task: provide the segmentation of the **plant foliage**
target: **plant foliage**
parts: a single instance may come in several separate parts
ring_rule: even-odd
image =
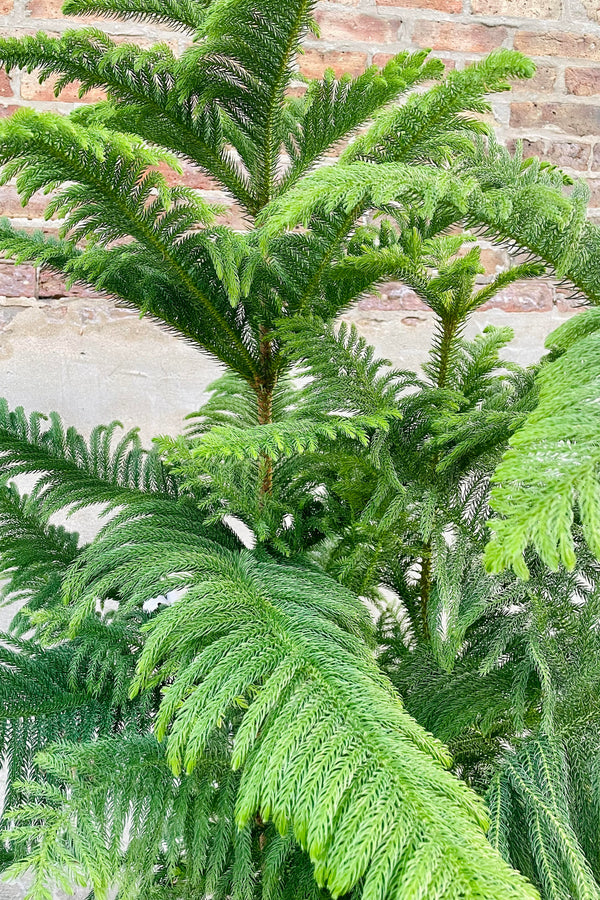
[[[132,306],[221,363],[226,370],[181,436],[158,438],[150,452],[115,422],[84,436],[51,417],[0,405],[0,561],[3,603],[15,606],[10,634],[0,635],[0,747],[7,774],[2,861],[5,878],[29,877],[29,900],[51,900],[57,888],[87,887],[90,900],[328,900],[536,900],[597,900],[600,896],[598,690],[599,678],[598,314],[591,308],[554,332],[543,364],[527,370],[501,360],[511,329],[489,328],[467,340],[468,317],[516,281],[550,275],[567,281],[593,304],[600,301],[600,231],[586,220],[586,190],[549,165],[500,148],[482,119],[492,94],[533,73],[530,61],[507,49],[448,76],[426,52],[404,53],[359,75],[300,81],[295,65],[305,34],[316,29],[314,0],[66,0],[65,13],[159,22],[187,34],[187,49],[118,43],[97,27],[0,40],[0,63],[88,91],[103,88],[107,99],[61,114],[22,109],[0,123],[0,182],[14,182],[25,205],[38,191],[48,195],[47,217],[59,225],[55,238],[0,225],[0,250]],[[432,312],[436,334],[422,373],[394,369],[337,317],[389,279],[404,282]],[[214,181],[248,224],[242,232],[222,223],[222,209],[174,181],[191,167]],[[475,231],[520,255],[507,273],[486,274]],[[100,510],[98,533],[88,544],[55,519],[92,507]],[[21,475],[34,481],[29,496],[19,492]]]

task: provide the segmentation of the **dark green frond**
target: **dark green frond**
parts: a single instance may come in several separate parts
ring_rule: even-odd
[[[563,748],[554,740],[541,738],[526,742],[518,754],[512,754],[506,760],[491,790],[490,803],[495,821],[492,839],[510,861],[515,846],[521,841],[521,853],[527,848],[535,877],[548,900],[569,900],[583,898],[594,900],[600,896],[600,890],[571,825],[568,803],[569,791],[567,763]],[[511,808],[519,807],[522,814],[518,817],[511,813]]]
[[[27,497],[21,497],[14,485],[10,484],[0,489],[0,526],[2,530],[0,562],[0,571],[5,581],[0,595],[0,599],[6,604],[25,601],[27,607],[19,610],[11,623],[11,633],[21,635],[32,627],[27,613],[54,606],[60,602],[62,580],[69,566],[78,554],[78,535],[48,523],[46,518],[40,515],[39,504]]]
[[[183,29],[195,34],[201,26],[204,18],[204,11],[210,4],[211,0],[66,0],[63,4],[63,13],[69,16],[80,15],[101,16],[126,20],[158,22],[174,29]]]
[[[82,94],[93,88],[105,88],[111,101],[74,110],[70,117],[73,122],[112,129],[118,133],[138,134],[151,144],[172,150],[199,166],[220,182],[231,195],[246,208],[253,206],[245,178],[226,148],[222,114],[214,103],[202,102],[198,108],[194,98],[180,98],[177,79],[177,61],[169,47],[161,44],[144,50],[131,43],[118,44],[95,27],[69,31],[58,37],[43,35],[0,39],[0,58],[7,69],[20,68],[39,71],[42,79],[57,74],[57,90],[74,81],[80,82]]]
[[[211,4],[202,29],[203,40],[184,54],[178,71],[180,90],[187,95],[197,94],[216,100],[245,139],[243,144],[233,141],[241,154],[252,183],[254,212],[259,210],[273,197],[279,159],[284,137],[285,94],[293,75],[294,65],[300,42],[311,23],[316,0],[289,0],[284,6],[277,0],[263,0],[259,5],[253,0],[217,0]]]
[[[68,508],[73,510],[96,504],[106,505],[110,509],[152,496],[173,500],[177,497],[177,484],[165,470],[157,453],[143,450],[136,430],[130,431],[115,443],[114,438],[120,423],[95,427],[88,442],[73,427],[66,429],[55,412],[48,418],[38,413],[27,417],[21,407],[12,412],[3,400],[0,406],[0,468],[5,479],[24,474],[40,475],[31,496],[40,515],[45,519],[59,510]]]

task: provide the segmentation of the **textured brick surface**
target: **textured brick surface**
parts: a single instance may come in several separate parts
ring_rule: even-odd
[[[93,89],[87,92],[82,99],[79,95],[80,84],[75,81],[64,88],[56,98],[54,86],[57,78],[49,78],[41,84],[34,74],[25,73],[21,75],[20,94],[23,99],[29,101],[52,101],[57,100],[68,103],[97,102],[106,98],[105,92],[99,89]]]
[[[13,97],[13,89],[9,78],[5,71],[0,70],[0,97]]]
[[[590,144],[580,143],[573,141],[554,141],[541,139],[532,141],[528,140],[523,141],[523,151],[525,157],[537,156],[542,157],[563,168],[577,169],[579,172],[588,170],[592,149]]]
[[[445,21],[423,20],[416,23],[413,38],[414,42],[421,47],[430,47],[436,50],[452,51],[458,48],[469,53],[488,53],[501,46],[508,38],[508,29],[503,26],[495,26],[482,24],[456,23],[452,21]]]
[[[327,68],[332,68],[337,76],[347,73],[358,75],[365,69],[368,63],[368,56],[366,52],[326,51],[309,48],[299,58],[298,62],[300,71],[306,78],[321,78]]]
[[[524,53],[532,56],[555,57],[571,60],[571,59],[600,60],[600,33],[576,33],[557,31],[552,32],[523,30],[516,33],[514,40],[514,47]]]
[[[482,306],[482,310],[493,309],[499,309],[509,312],[535,312],[550,311],[554,304],[554,291],[551,285],[538,282],[524,282],[517,283],[502,291],[488,303]]]
[[[35,271],[33,267],[24,265],[19,266],[15,266],[7,262],[0,262],[0,296],[9,297],[33,297],[35,293]]]
[[[563,4],[561,0],[472,0],[471,9],[473,13],[488,16],[498,16],[539,19],[556,19],[560,16]]]
[[[463,8],[463,0],[376,0],[377,6],[386,7],[423,9],[431,9],[454,14],[462,12]]]
[[[531,79],[517,79],[512,82],[512,93],[531,94],[542,92],[546,93],[551,92],[555,89],[556,84],[559,73],[559,69],[555,66],[538,63],[535,73]]]
[[[64,279],[53,272],[43,271],[38,273],[35,295],[37,299],[44,300],[50,300],[58,298],[71,297],[91,297],[90,290],[77,285],[67,288]]]
[[[399,28],[401,23],[399,18],[388,18],[381,17],[376,14],[370,15],[355,10],[341,11],[335,11],[324,9],[316,12],[316,18],[323,33],[329,41],[341,43],[352,41],[370,44],[379,44],[397,41]]]
[[[567,67],[565,71],[565,83],[568,93],[580,96],[590,96],[600,94],[600,65],[593,67],[576,67],[578,68]]]
[[[29,218],[33,219],[42,218],[48,202],[48,198],[37,192],[32,198],[24,209],[15,188],[12,185],[0,186],[0,216],[7,216],[13,218]]]
[[[27,7],[27,11],[32,18],[62,18],[62,4],[63,0],[29,0]]]
[[[514,127],[528,129],[549,126],[580,136],[597,136],[600,132],[600,106],[594,105],[563,102],[541,102],[528,101],[512,103],[510,124]]]

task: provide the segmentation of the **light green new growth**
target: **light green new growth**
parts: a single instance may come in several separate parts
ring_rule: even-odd
[[[522,557],[530,543],[549,567],[555,570],[561,565],[573,569],[576,559],[573,531],[575,516],[581,525],[586,542],[596,557],[600,555],[600,483],[598,479],[600,411],[598,405],[600,382],[600,321],[596,309],[586,311],[565,323],[548,337],[547,345],[559,357],[544,366],[538,375],[539,399],[537,406],[513,438],[494,479],[497,484],[492,493],[492,506],[503,518],[491,521],[495,536],[486,550],[486,562],[493,572],[511,565],[521,577],[528,577],[528,568]]]

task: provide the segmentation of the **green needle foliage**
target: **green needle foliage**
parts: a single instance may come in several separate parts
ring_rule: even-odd
[[[600,230],[586,220],[586,190],[553,167],[498,147],[483,120],[490,95],[533,73],[531,62],[508,49],[448,76],[426,52],[403,53],[357,77],[326,75],[301,86],[295,65],[306,33],[316,30],[314,0],[66,0],[65,13],[159,22],[187,34],[189,46],[177,57],[167,45],[118,44],[96,27],[0,41],[0,63],[88,91],[101,87],[108,98],[64,115],[21,110],[0,123],[0,182],[14,182],[24,204],[43,191],[59,235],[29,234],[0,223],[0,250],[130,305],[223,364],[224,372],[181,436],[158,438],[150,452],[115,422],[83,436],[59,419],[0,405],[0,564],[3,602],[15,607],[11,632],[0,636],[0,749],[7,776],[1,861],[6,878],[29,877],[29,900],[51,900],[56,889],[86,886],[90,900],[527,900],[600,899],[599,585],[597,400],[599,316],[589,309],[553,334],[544,363],[530,371],[501,361],[511,329],[490,327],[471,341],[464,330],[472,313],[517,280],[555,275],[593,303],[600,302]],[[431,309],[437,330],[422,373],[391,369],[353,328],[335,325],[336,317],[389,279],[402,281]],[[247,220],[243,233],[218,222],[222,211],[164,174],[185,164],[211,177]],[[520,255],[508,273],[486,276],[476,232]],[[92,506],[100,512],[97,536],[87,544],[56,520]],[[27,497],[18,490],[22,475],[34,483]]]

